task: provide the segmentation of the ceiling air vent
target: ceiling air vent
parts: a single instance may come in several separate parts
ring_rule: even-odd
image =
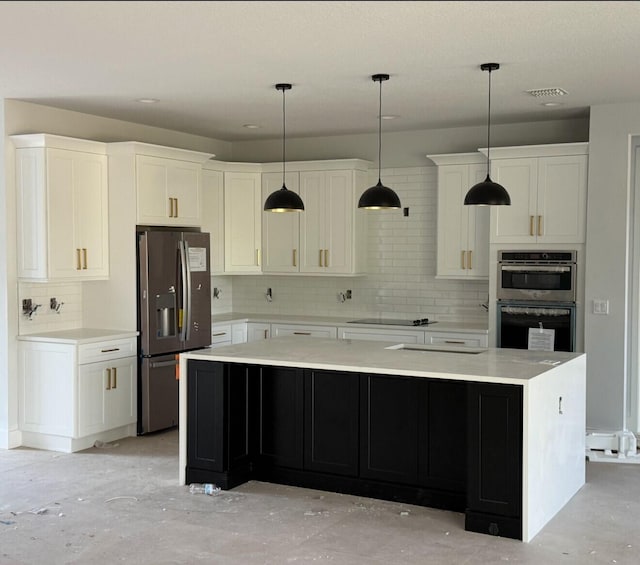
[[[537,97],[548,97],[563,96],[569,93],[561,88],[553,87],[551,88],[546,88],[527,90],[526,92],[532,96]]]

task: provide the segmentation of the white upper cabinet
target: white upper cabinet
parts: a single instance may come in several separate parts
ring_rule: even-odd
[[[210,269],[211,275],[223,274],[225,266],[224,257],[224,174],[221,170],[212,169],[205,165],[202,172],[202,194],[203,198],[202,231],[210,234]]]
[[[300,216],[306,212],[288,212],[282,213],[262,212],[262,248],[263,252],[262,263],[262,271],[266,273],[299,273],[300,244],[299,237]],[[262,174],[262,203],[273,192],[282,188],[283,176],[281,172],[267,172]],[[287,189],[299,194],[299,172],[286,172],[285,181]]]
[[[493,180],[504,186],[511,198],[511,206],[494,206],[491,213],[491,243],[584,243],[586,215],[588,143],[577,143],[520,147],[495,148],[491,150],[492,159],[491,168]]]
[[[224,256],[226,273],[235,274],[261,273],[261,221],[262,217],[261,178],[260,172],[224,172],[224,207],[225,251]]]
[[[357,209],[357,202],[365,187],[366,173],[362,170],[347,169],[343,170],[300,171],[300,194],[305,206],[305,211],[301,213],[300,224],[300,273],[306,273],[340,275],[356,274],[364,271],[366,263],[366,211]]]
[[[11,136],[16,149],[17,222],[18,232],[18,278],[43,281],[99,280],[109,277],[108,217],[108,191],[106,146],[102,143],[45,134]]]
[[[202,203],[201,174],[202,169],[200,164],[190,162],[143,155],[136,155],[137,190],[137,220],[140,225],[155,225],[200,226],[202,221],[201,215]]]
[[[202,193],[202,166],[213,156],[210,154],[137,142],[120,142],[108,144],[110,171],[122,191],[129,186],[136,196],[136,221],[137,225],[189,227],[200,227],[202,223],[203,198]]]
[[[486,159],[479,153],[427,155],[438,167],[437,264],[437,278],[488,280],[489,273],[489,240],[490,212],[488,207],[464,205],[464,198],[469,189],[477,183],[483,181],[486,176]]]

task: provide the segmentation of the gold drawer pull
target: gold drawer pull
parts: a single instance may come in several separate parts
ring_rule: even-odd
[[[110,348],[108,349],[102,349],[101,351],[102,353],[106,353],[111,352],[118,351],[121,349],[119,348]]]
[[[472,250],[469,250],[468,253],[468,269],[471,270],[472,270]]]
[[[543,235],[542,224],[542,217],[540,214],[538,217],[538,224],[537,228],[538,234],[539,236]]]
[[[321,248],[319,251],[319,267],[322,267],[323,265],[323,251]]]
[[[83,269],[86,270],[87,268],[87,250],[86,248],[82,248],[83,262]]]
[[[530,216],[530,236],[534,236],[535,235],[534,230],[534,216]]]
[[[81,251],[78,247],[76,250],[76,268],[77,270],[81,270],[82,269],[81,260]]]
[[[462,252],[461,250],[461,269],[466,269],[465,262],[465,253],[467,253],[463,250]]]
[[[116,389],[117,387],[117,368],[113,368],[112,371],[113,378],[113,382],[112,389]]]
[[[179,206],[178,208],[179,203],[179,199],[177,198],[174,199],[175,203],[175,216],[176,218],[179,217]]]
[[[327,249],[325,249],[324,261],[324,265],[325,267],[329,267],[329,250]]]
[[[464,345],[465,343],[464,341],[454,340],[445,340],[445,343],[450,344],[455,344]]]
[[[293,266],[296,267],[297,265],[297,249],[293,249]]]
[[[294,331],[293,334],[296,335],[304,335],[308,336],[312,335],[311,332],[302,332]]]
[[[107,383],[106,390],[111,390],[111,370],[109,367],[107,370],[106,368],[107,376]]]

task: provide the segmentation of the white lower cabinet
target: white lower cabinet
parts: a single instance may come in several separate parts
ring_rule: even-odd
[[[271,337],[271,324],[267,323],[253,322],[249,322],[247,325],[247,341],[251,342],[254,341],[258,341],[268,339]]]
[[[73,452],[91,447],[96,440],[109,441],[136,434],[137,408],[137,374],[136,337],[81,344],[40,341],[20,341],[18,365],[19,371],[19,422],[23,446],[67,452]]]
[[[488,347],[488,334],[480,332],[475,333],[465,332],[439,332],[425,331],[425,344],[430,345],[441,345],[465,347]]]
[[[247,342],[247,322],[236,322],[234,323],[216,323],[212,324],[212,348],[216,348],[229,345]]]
[[[373,329],[357,327],[338,327],[338,339],[345,339],[367,340],[380,341],[394,341],[399,343],[418,344],[424,344],[424,330],[404,330],[382,329]]]
[[[337,336],[337,328],[333,326],[301,325],[297,324],[271,324],[271,334],[273,337],[290,336],[301,336],[314,337],[331,338],[335,339]]]

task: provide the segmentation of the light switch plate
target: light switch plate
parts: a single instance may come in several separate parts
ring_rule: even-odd
[[[593,314],[604,315],[609,315],[609,301],[605,299],[593,299]]]

